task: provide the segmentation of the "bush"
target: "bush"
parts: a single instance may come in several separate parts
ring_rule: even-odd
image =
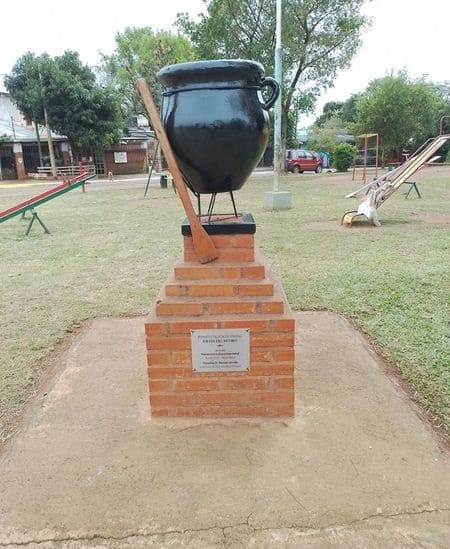
[[[334,166],[338,172],[346,172],[353,162],[354,152],[352,145],[345,143],[340,143],[335,147],[334,152]]]

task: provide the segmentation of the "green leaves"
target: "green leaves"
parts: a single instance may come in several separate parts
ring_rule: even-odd
[[[155,74],[165,65],[194,60],[193,48],[189,40],[185,37],[173,34],[166,31],[154,31],[149,27],[127,27],[124,32],[116,35],[116,48],[111,56],[103,55],[102,69],[109,83],[113,85],[121,97],[124,110],[129,114],[145,113],[138,95],[134,87],[134,79],[138,77],[144,77],[153,93],[155,98],[159,97],[161,88]]]
[[[338,172],[344,172],[348,170],[353,163],[353,159],[354,151],[353,146],[347,143],[339,143],[334,149],[334,166]]]
[[[6,77],[5,84],[12,98],[27,119],[42,125],[44,121],[43,109],[46,108],[51,129],[67,137],[75,146],[107,146],[118,138],[123,122],[118,98],[111,88],[98,86],[94,73],[90,68],[82,64],[77,52],[67,51],[62,55],[51,59],[46,53],[37,57],[31,53],[27,53],[17,61],[10,75]]]
[[[441,113],[445,111],[445,103],[439,93],[434,86],[423,79],[412,80],[405,71],[378,79],[373,80],[357,102],[357,118],[354,127],[355,133],[379,133],[383,149],[390,150],[396,148],[414,148],[423,142],[427,138],[438,133],[438,126]]]
[[[283,134],[286,138],[288,116],[294,112],[307,111],[323,89],[331,86],[339,70],[348,66],[359,45],[362,32],[370,21],[359,13],[364,0],[290,0],[283,2],[282,24],[283,106]],[[263,64],[268,75],[273,74],[275,38],[275,0],[211,0],[207,5],[207,14],[202,14],[198,23],[191,20],[186,13],[179,15],[177,25],[193,42],[197,56],[202,59],[215,58],[247,58],[257,60]]]
[[[44,55],[39,58],[29,51],[18,60],[13,68],[11,75],[7,75],[4,80],[5,86],[19,109],[29,123],[33,121],[39,124],[44,124],[44,118],[42,100],[42,86],[40,80],[40,74],[41,66],[46,60]]]

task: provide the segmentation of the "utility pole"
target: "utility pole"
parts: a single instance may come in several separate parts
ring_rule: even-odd
[[[14,119],[12,115],[10,118],[14,141],[16,141],[16,135],[15,130]]]
[[[263,206],[265,210],[274,210],[291,209],[291,193],[287,191],[279,191],[280,176],[284,167],[284,160],[281,156],[281,128],[282,106],[282,66],[281,62],[282,58],[282,0],[276,0],[276,38],[274,64],[274,72],[275,80],[280,84],[280,93],[274,105],[274,158],[273,163],[274,167],[273,190],[268,192],[264,193]]]
[[[282,0],[276,0],[276,40],[274,66],[274,75],[275,79],[280,85],[280,94],[274,106],[274,168],[273,191],[278,193],[279,189],[279,181],[282,168],[280,154],[281,156],[281,126],[282,104],[282,79],[281,36],[281,26],[282,4]]]

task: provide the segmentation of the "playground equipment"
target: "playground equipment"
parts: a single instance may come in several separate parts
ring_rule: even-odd
[[[435,161],[440,156],[435,154],[450,138],[450,134],[444,134],[428,140],[402,164],[392,171],[365,184],[355,191],[346,196],[347,198],[356,196],[360,191],[366,191],[366,197],[360,204],[357,210],[352,210],[345,213],[341,220],[341,224],[351,227],[355,217],[363,215],[375,226],[381,225],[378,219],[377,209],[404,183],[409,183],[411,188],[412,183],[407,180],[422,167]]]
[[[29,234],[35,221],[39,222],[45,233],[49,234],[49,231],[35,210],[36,207],[61,195],[80,187],[84,190],[84,184],[96,175],[88,172],[83,172],[71,179],[66,179],[60,184],[53,188],[36,195],[9,208],[0,212],[0,223],[19,215],[23,218],[28,210],[31,214],[31,218],[28,226],[25,235]]]
[[[362,166],[362,181],[366,184],[367,174],[367,168],[374,168],[376,178],[378,174],[379,137],[378,133],[374,133],[372,134],[363,134],[356,137],[354,151],[354,156],[352,180],[355,180],[356,176],[356,168]],[[363,149],[361,149],[361,140],[363,143]]]
[[[148,173],[147,182],[145,187],[144,196],[145,197],[147,196],[150,184],[151,178],[154,173],[160,177],[160,184],[162,188],[167,188],[168,183],[170,182],[176,195],[176,188],[174,184],[173,178],[169,170],[163,170],[158,172],[154,172],[154,168],[156,160],[160,147],[160,142],[156,140],[156,145],[154,151],[153,157],[151,161]]]
[[[160,144],[157,140],[154,150],[153,158],[152,158],[149,171],[146,185],[144,193],[144,197],[146,197],[148,192],[149,187],[151,178],[153,173],[154,167],[159,150]]]

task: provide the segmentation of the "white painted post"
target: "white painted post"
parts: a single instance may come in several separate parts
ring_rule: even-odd
[[[279,185],[280,173],[282,169],[281,148],[281,119],[282,111],[281,107],[282,103],[282,69],[281,46],[281,30],[282,0],[276,0],[276,34],[275,57],[275,68],[274,72],[275,79],[280,85],[280,93],[274,105],[274,168],[273,191],[278,193],[279,189]]]
[[[280,93],[274,105],[274,167],[273,190],[264,193],[263,204],[264,209],[269,210],[282,210],[291,208],[291,193],[287,191],[280,191],[279,186],[280,176],[284,169],[284,158],[281,157],[281,128],[282,106],[282,45],[282,0],[276,0],[276,28],[275,61],[274,73],[275,79],[280,84]]]

